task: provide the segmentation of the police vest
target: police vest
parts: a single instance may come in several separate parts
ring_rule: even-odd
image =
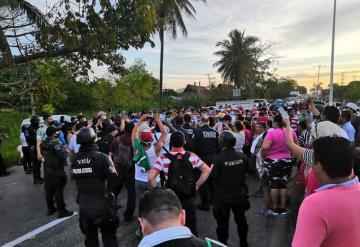
[[[79,195],[80,194],[105,194],[106,190],[105,182],[106,174],[101,163],[101,158],[106,155],[96,151],[91,152],[77,153],[72,163],[71,169],[71,173],[76,182]]]
[[[246,188],[245,180],[246,168],[248,160],[239,153],[235,152],[235,151],[231,149],[229,150],[225,150],[221,153],[217,155],[214,160],[215,166],[218,166],[218,175],[214,182],[216,187],[223,190],[233,190],[231,189],[237,190],[240,188]],[[247,194],[247,188],[246,191]]]
[[[64,160],[60,160],[56,153],[60,150],[61,146],[61,144],[55,139],[46,139],[41,145],[41,152],[44,158],[44,170],[46,173],[59,171],[63,172],[64,171],[64,167],[66,164]]]

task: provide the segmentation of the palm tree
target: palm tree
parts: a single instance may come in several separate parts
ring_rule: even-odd
[[[195,18],[196,11],[190,0],[161,0],[157,7],[157,27],[160,39],[161,50],[160,55],[160,109],[162,109],[163,101],[162,97],[163,79],[163,71],[164,49],[164,36],[165,32],[168,32],[171,38],[176,39],[177,35],[177,29],[178,27],[184,36],[188,34],[186,26],[184,22],[182,13],[185,13],[186,16],[194,20]],[[193,0],[198,1],[206,2],[206,0]]]
[[[50,25],[45,15],[37,8],[31,4],[27,1],[23,0],[6,0],[0,2],[0,51],[2,54],[5,64],[13,64],[13,56],[8,39],[17,39],[33,33],[31,32],[25,32],[21,33],[21,29],[33,26],[39,28]],[[22,23],[18,23],[9,25],[9,18],[14,20],[21,15],[25,15],[27,20]],[[11,35],[7,35],[6,32],[11,32]],[[21,53],[19,46],[18,48],[20,53]],[[1,61],[1,55],[0,58]]]
[[[246,36],[244,31],[241,32],[234,28],[228,35],[228,39],[226,39],[217,43],[216,46],[222,49],[213,53],[221,59],[215,63],[214,62],[214,67],[218,67],[218,71],[222,76],[224,80],[224,83],[233,83],[238,87],[248,86],[249,81],[255,78],[256,71],[259,64],[259,54],[261,54],[261,49],[258,45],[259,39],[253,36]]]

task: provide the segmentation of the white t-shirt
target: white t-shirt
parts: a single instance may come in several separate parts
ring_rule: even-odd
[[[234,147],[236,152],[242,152],[242,149],[244,145],[245,141],[245,135],[244,131],[240,131],[239,133],[235,133],[236,137],[236,143]]]
[[[135,165],[135,180],[143,182],[148,182],[148,172],[144,172],[138,165]],[[155,148],[153,144],[149,149],[145,151],[148,159],[149,161],[150,167],[151,169],[154,165],[156,160],[157,160],[158,156],[156,156]],[[156,182],[160,182],[160,177],[158,176],[157,175]]]
[[[167,137],[164,143],[164,146],[165,147],[161,149],[160,154],[165,154],[166,152],[164,148],[165,148],[169,151],[170,149],[170,143],[171,133],[169,133],[168,132]],[[161,137],[161,133],[157,132],[155,133],[156,137],[157,138],[154,138],[153,144],[156,144],[157,142]]]
[[[23,132],[21,132],[20,136],[20,140],[21,146],[25,147],[29,147],[28,146],[25,136]]]
[[[77,144],[77,137],[74,133],[74,135],[72,135],[71,140],[70,138],[69,149],[75,153],[78,153],[80,146],[80,144]]]

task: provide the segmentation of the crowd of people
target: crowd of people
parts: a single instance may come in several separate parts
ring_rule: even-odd
[[[258,181],[258,194],[264,198],[264,208],[262,212],[265,216],[284,218],[289,216],[288,184],[291,178],[298,174],[296,178],[304,199],[299,211],[295,234],[292,243],[293,247],[324,246],[360,246],[360,201],[355,198],[360,197],[359,173],[360,133],[360,118],[356,104],[350,103],[343,107],[327,106],[309,100],[286,109],[263,105],[247,110],[233,106],[222,106],[218,109],[210,108],[195,109],[191,108],[164,110],[160,112],[150,110],[140,113],[120,112],[116,114],[100,111],[89,121],[81,112],[69,122],[54,122],[49,115],[43,116],[44,126],[39,127],[40,119],[36,116],[31,117],[31,125],[23,128],[20,136],[24,157],[23,162],[25,174],[33,174],[34,184],[45,184],[48,216],[58,212],[58,217],[67,217],[73,213],[66,209],[62,191],[66,183],[65,165],[71,164],[71,177],[75,180],[78,194],[77,201],[79,205],[80,229],[85,234],[85,246],[99,246],[98,228],[101,232],[104,246],[118,246],[116,232],[119,222],[117,201],[122,188],[126,186],[127,202],[121,223],[127,224],[133,221],[137,206],[140,224],[136,233],[142,239],[139,246],[226,246],[229,236],[229,222],[231,210],[237,224],[240,246],[248,246],[248,225],[245,213],[251,207],[246,179],[249,175]],[[197,237],[197,210],[211,211],[216,221],[217,241]],[[41,163],[44,167],[44,178],[41,177]],[[201,203],[196,204],[198,193]]]

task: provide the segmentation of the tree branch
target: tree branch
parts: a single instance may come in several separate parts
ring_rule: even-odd
[[[31,32],[29,32],[20,34],[10,35],[6,35],[7,38],[16,38],[24,36],[34,34],[39,32],[33,31]]]

